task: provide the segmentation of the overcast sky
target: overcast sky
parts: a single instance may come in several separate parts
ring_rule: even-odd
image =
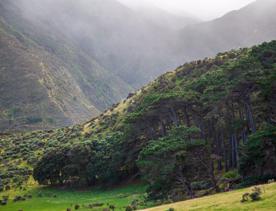
[[[166,10],[173,13],[184,14],[184,12],[190,14],[194,15],[199,18],[206,20],[212,19],[221,16],[226,13],[232,10],[238,9],[246,5],[251,2],[256,0],[118,0],[121,2],[135,7],[140,6],[156,6]]]

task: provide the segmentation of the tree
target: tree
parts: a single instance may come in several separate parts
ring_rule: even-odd
[[[261,177],[265,175],[272,175],[276,176],[276,126],[269,126],[262,130],[258,131],[254,134],[249,137],[249,141],[241,148],[241,154],[239,171],[244,177],[253,176],[257,176]]]
[[[36,165],[33,171],[33,178],[39,182],[39,184],[50,184],[55,185],[59,184],[59,185],[63,184],[66,178],[62,170],[66,164],[67,159],[66,156],[66,149],[62,149],[61,151],[60,149],[52,151],[44,156],[43,157]]]

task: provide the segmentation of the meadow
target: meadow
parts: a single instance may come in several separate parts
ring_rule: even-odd
[[[66,211],[68,208],[73,211],[76,205],[81,206],[77,209],[82,211],[95,210],[113,210],[111,209],[105,209],[113,205],[116,210],[126,210],[127,206],[136,201],[139,204],[138,209],[144,209],[144,211],[164,211],[168,210],[183,211],[197,210],[212,211],[250,211],[254,210],[269,211],[276,211],[276,183],[273,183],[260,186],[262,190],[261,200],[253,202],[249,201],[244,203],[240,203],[243,193],[250,192],[253,187],[236,190],[224,193],[221,193],[204,197],[155,207],[153,202],[144,203],[146,186],[139,184],[132,185],[110,189],[97,189],[81,191],[82,190],[68,190],[40,187],[34,187],[24,191],[11,191],[3,193],[0,196],[9,195],[10,199],[7,205],[3,206],[0,206],[0,211]],[[32,195],[32,198],[25,201],[15,202],[12,199],[17,195],[26,195]],[[88,206],[96,204],[103,204],[103,205],[92,208]],[[153,207],[149,208],[145,209],[145,207]]]
[[[0,205],[0,211],[16,211],[20,210],[25,211],[66,211],[68,207],[72,210],[75,210],[75,206],[78,205],[80,206],[79,210],[85,211],[90,210],[89,206],[94,205],[93,210],[102,210],[109,207],[111,205],[115,206],[115,210],[125,210],[126,206],[130,204],[134,201],[143,201],[146,187],[142,185],[136,184],[138,185],[130,185],[126,187],[118,187],[113,189],[109,189],[103,190],[103,189],[83,190],[67,190],[42,187],[36,187],[30,188],[24,191],[11,191],[0,194],[1,199],[3,195],[9,195],[9,200],[7,205],[3,206]],[[22,195],[30,195],[33,197],[24,201],[12,202],[16,195],[24,196]],[[104,204],[101,206],[95,206],[95,204]]]

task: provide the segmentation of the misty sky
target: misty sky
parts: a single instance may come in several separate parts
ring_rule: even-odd
[[[219,17],[228,12],[232,10],[238,9],[256,0],[118,0],[121,2],[133,7],[142,6],[156,6],[166,10],[170,12],[180,14],[184,14],[184,12],[188,14],[192,14],[201,19],[207,20]]]

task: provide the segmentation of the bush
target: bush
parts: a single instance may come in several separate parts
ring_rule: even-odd
[[[240,178],[240,175],[237,170],[234,170],[226,172],[223,176],[225,179],[236,179]]]
[[[268,182],[268,184],[274,183],[276,181],[273,179],[269,179]]]
[[[236,186],[234,187],[236,188],[240,188],[249,187],[253,185],[264,183],[267,183],[267,181],[272,179],[276,177],[273,175],[264,175],[262,176],[252,176],[244,178],[242,182]]]
[[[248,193],[244,193],[246,194],[243,194],[241,202],[243,203],[249,200],[249,195],[251,194]]]
[[[0,205],[4,205],[2,206],[7,205],[7,201],[5,200],[0,200]]]
[[[249,201],[249,197],[252,201],[257,201],[261,199],[261,197],[262,191],[260,187],[255,187],[253,188],[251,193],[247,193],[243,194],[241,202],[242,203]]]
[[[109,208],[113,211],[115,210],[115,206],[114,205],[110,205]]]
[[[259,192],[254,192],[250,194],[249,197],[250,197],[252,201],[256,201],[261,199],[260,194]]]
[[[9,196],[4,195],[3,197],[2,195],[2,200],[7,201],[8,201],[9,197]]]
[[[195,190],[205,190],[212,187],[212,185],[210,181],[199,181],[197,182],[192,182],[191,185],[192,189]]]
[[[131,205],[128,205],[125,210],[126,211],[133,211],[133,209]]]

